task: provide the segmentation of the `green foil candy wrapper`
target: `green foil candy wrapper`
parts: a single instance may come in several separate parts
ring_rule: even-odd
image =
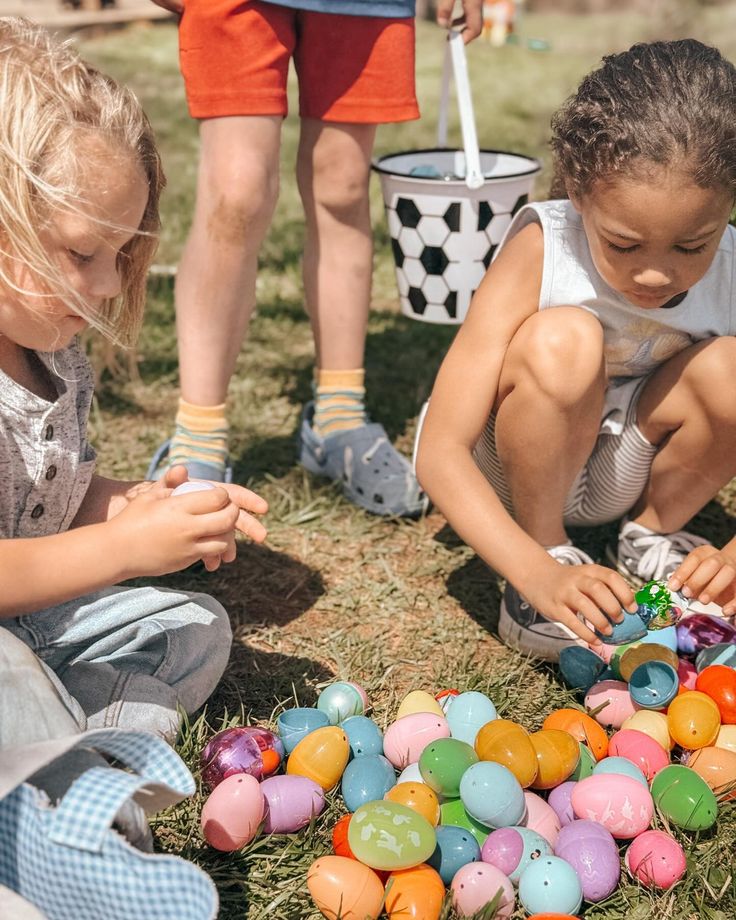
[[[688,606],[688,600],[678,592],[670,590],[664,581],[655,580],[646,584],[634,595],[638,606],[637,613],[649,630],[656,630],[675,625],[679,622]]]

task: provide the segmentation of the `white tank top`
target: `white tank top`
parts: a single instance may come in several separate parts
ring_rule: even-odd
[[[539,309],[572,304],[586,308],[598,318],[604,330],[607,371],[609,379],[614,385],[624,378],[640,377],[649,373],[674,355],[698,341],[718,336],[736,334],[736,228],[728,225],[707,274],[690,289],[680,303],[671,307],[644,310],[631,304],[604,281],[594,266],[580,215],[567,199],[528,204],[520,210],[509,227],[499,249],[526,225],[536,221],[542,226],[544,242],[544,260]]]

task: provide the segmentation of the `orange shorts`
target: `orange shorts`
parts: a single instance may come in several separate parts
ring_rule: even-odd
[[[330,122],[374,124],[411,120],[419,117],[415,91],[415,50],[413,18],[363,17],[298,10],[258,0],[187,0],[179,31],[181,70],[184,78],[190,114],[199,119],[229,116],[287,114],[287,78],[290,57],[294,58],[299,85],[299,115]]]

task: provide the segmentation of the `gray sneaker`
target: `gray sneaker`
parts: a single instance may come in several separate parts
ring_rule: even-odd
[[[505,644],[522,652],[547,661],[557,662],[562,649],[574,645],[588,645],[563,624],[549,620],[532,607],[511,584],[507,583],[500,609],[499,622],[499,636]],[[570,544],[552,547],[547,551],[555,560],[564,565],[592,564],[593,560],[581,550]]]
[[[685,531],[679,531],[667,534],[656,533],[631,521],[625,520],[620,530],[617,547],[609,546],[606,551],[607,558],[622,576],[637,588],[653,580],[666,580],[692,550],[707,543],[705,539]]]

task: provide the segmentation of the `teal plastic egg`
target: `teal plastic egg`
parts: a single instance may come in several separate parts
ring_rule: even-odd
[[[492,828],[508,827],[518,824],[525,815],[526,807],[523,789],[514,775],[509,769],[501,764],[489,761],[481,761],[470,766],[463,775],[460,782],[460,797],[468,813],[483,824]]]
[[[654,659],[641,663],[632,673],[629,682],[629,692],[633,701],[639,706],[646,709],[665,709],[677,694],[679,685],[678,673],[673,666],[664,661]]]
[[[728,642],[730,643],[719,643],[708,648],[701,649],[696,658],[696,668],[699,673],[710,665],[717,664],[725,665],[736,669],[736,643]]]
[[[391,871],[413,867],[427,860],[432,854],[436,846],[435,830],[426,819],[408,807],[389,801],[373,801],[360,806],[354,813],[348,826],[348,843],[356,859],[374,869]]]
[[[341,788],[344,801],[348,811],[353,812],[363,804],[382,798],[396,783],[396,775],[393,767],[387,759],[381,754],[367,754],[353,759],[346,767],[342,777]]]
[[[440,738],[427,745],[419,759],[419,766],[423,781],[438,794],[450,798],[457,798],[460,794],[460,781],[467,768],[478,762],[479,758],[470,744],[454,738]],[[457,702],[457,698],[451,708],[451,712]]]
[[[599,676],[606,667],[602,659],[588,648],[582,646],[572,645],[561,649],[559,657],[559,667],[563,680],[570,688],[581,690],[585,693],[599,680]]]
[[[521,874],[519,881],[519,897],[522,904],[529,913],[548,913],[577,914],[582,902],[582,888],[578,877],[572,866],[563,859],[555,856],[541,856],[527,866]]]
[[[497,712],[494,704],[486,695],[477,691],[468,691],[458,695],[454,699],[446,717],[450,727],[451,737],[463,741],[473,746],[478,732],[482,726],[497,718]]]
[[[373,754],[383,754],[383,734],[374,721],[364,715],[356,715],[346,718],[340,725],[348,739],[351,751],[351,756],[355,757]]]
[[[316,707],[327,715],[331,725],[337,725],[351,716],[363,714],[365,708],[364,700],[358,688],[352,684],[341,680],[325,687],[318,699]]]
[[[436,827],[436,835],[437,843],[434,852],[426,862],[439,873],[445,886],[450,884],[457,871],[463,866],[481,860],[481,852],[479,844],[470,831],[462,827],[451,825]]]
[[[711,827],[716,821],[718,809],[716,797],[705,781],[692,769],[682,765],[672,764],[659,771],[652,781],[651,791],[657,810],[673,824],[687,830],[704,830]]]
[[[606,774],[611,774],[626,775],[636,780],[646,788],[648,788],[648,782],[643,772],[637,765],[627,758],[620,756],[608,756],[595,765],[593,771],[593,775]]]

